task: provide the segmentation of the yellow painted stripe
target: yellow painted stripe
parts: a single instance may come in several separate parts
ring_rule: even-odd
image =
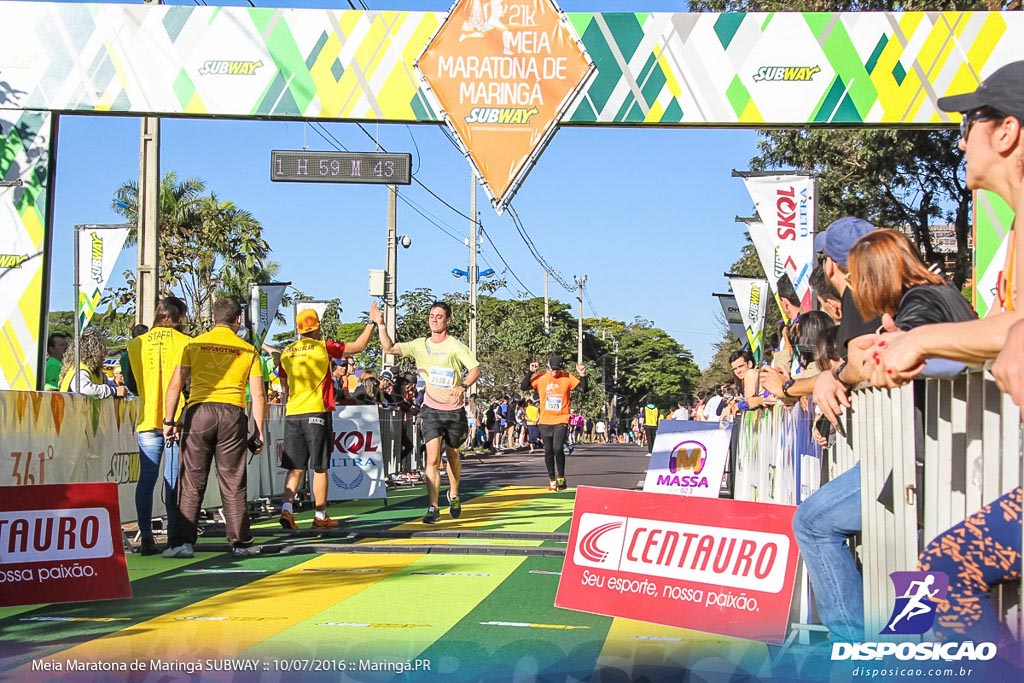
[[[147,660],[159,658],[195,661],[205,658],[233,658],[243,651],[321,612],[328,606],[341,602],[404,569],[421,555],[385,555],[370,557],[363,555],[327,554],[268,577],[61,652],[59,657],[84,661],[130,661],[134,658]],[[328,579],[301,570],[310,568],[333,569],[366,567],[381,569],[381,573],[361,573],[330,575]],[[246,567],[259,568],[259,559],[246,561]]]
[[[530,515],[500,528],[505,531],[554,531],[570,519],[574,501],[565,496],[546,496],[547,489],[540,487],[511,486],[471,499],[463,499],[463,513],[459,519],[452,519],[448,514],[444,492],[447,488],[446,483],[442,482],[441,504],[442,516],[436,525],[425,525],[417,519],[393,528],[404,531],[421,531],[425,529],[452,530],[485,527],[491,528],[507,514],[522,505],[529,505]]]
[[[598,668],[613,666],[629,673],[634,663],[659,662],[678,664],[681,670],[701,670],[700,661],[714,659],[718,666],[735,666],[735,673],[746,672],[760,677],[770,675],[770,657],[766,644],[736,638],[619,618],[615,618],[609,630],[597,662]],[[716,668],[716,679],[728,680],[731,674],[724,669]]]

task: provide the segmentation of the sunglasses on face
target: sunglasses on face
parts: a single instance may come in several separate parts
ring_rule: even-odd
[[[960,124],[960,135],[964,143],[968,142],[969,135],[975,123],[980,121],[999,120],[1006,118],[1006,116],[999,112],[989,108],[983,108],[968,112],[963,113]]]

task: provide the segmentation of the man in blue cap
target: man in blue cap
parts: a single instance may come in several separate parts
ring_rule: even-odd
[[[859,464],[820,488],[798,507],[793,520],[794,535],[802,553],[822,621],[830,630],[833,640],[855,642],[864,639],[863,581],[851,552],[844,543],[861,530],[861,495]],[[847,281],[849,252],[860,237],[876,229],[868,221],[854,217],[845,217],[837,220],[815,238],[815,250],[823,253],[823,268],[829,280],[842,297],[842,317],[838,331],[838,345],[842,360],[837,366],[803,382],[813,382],[814,403],[831,422],[837,426],[841,406],[849,407],[849,389],[861,381],[859,356],[847,361],[848,353],[863,353],[853,341],[866,335],[873,335],[880,324],[880,320],[865,321],[855,304]],[[783,387],[787,395],[793,394],[791,381]]]

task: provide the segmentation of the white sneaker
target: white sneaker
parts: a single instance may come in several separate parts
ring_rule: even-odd
[[[194,557],[194,553],[193,544],[186,543],[176,547],[169,547],[162,552],[162,556],[165,558],[177,558],[186,559]]]
[[[231,555],[236,556],[245,557],[259,555],[261,552],[261,547],[256,545],[250,546],[233,546],[231,549]]]

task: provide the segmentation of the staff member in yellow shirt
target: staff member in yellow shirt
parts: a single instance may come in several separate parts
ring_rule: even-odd
[[[285,529],[298,529],[293,513],[293,501],[303,473],[312,466],[314,472],[312,484],[316,512],[311,528],[333,528],[339,525],[326,514],[328,486],[327,472],[333,450],[333,412],[336,404],[331,371],[332,359],[340,359],[347,353],[358,353],[364,350],[374,329],[374,323],[368,323],[362,334],[352,343],[323,341],[318,314],[312,308],[297,311],[295,323],[300,338],[284,349],[280,356],[280,376],[284,392],[287,396],[283,451],[280,466],[288,470],[280,523]],[[371,317],[378,308],[375,300],[371,305]]]
[[[259,453],[263,449],[266,402],[262,374],[257,349],[237,336],[243,310],[234,298],[224,297],[213,304],[214,329],[192,340],[187,346],[168,387],[164,407],[164,437],[181,439],[181,460],[178,501],[180,514],[171,530],[167,548],[162,555],[168,558],[189,558],[193,556],[200,510],[207,486],[210,466],[215,458],[228,542],[232,545],[232,553],[241,556],[259,554],[259,547],[253,545],[248,515],[246,458],[248,426],[246,411],[245,389],[248,384],[252,401],[252,414],[258,433],[259,443],[254,452]],[[175,418],[182,388],[191,378],[191,388],[181,426]]]
[[[187,306],[181,299],[170,295],[157,304],[152,330],[129,341],[127,349],[127,364],[122,368],[127,388],[140,397],[137,424],[137,437],[140,454],[140,472],[135,492],[135,503],[140,534],[142,555],[153,555],[160,552],[153,539],[152,522],[154,487],[159,477],[160,463],[165,444],[162,422],[164,414],[164,401],[167,388],[190,338],[182,332]],[[171,441],[164,470],[164,495],[168,528],[176,524],[178,515],[177,498],[178,454]]]

